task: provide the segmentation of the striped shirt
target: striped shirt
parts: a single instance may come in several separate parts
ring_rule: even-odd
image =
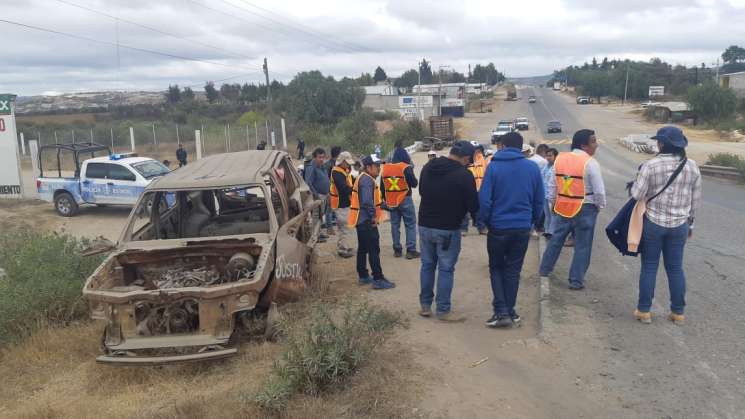
[[[697,211],[701,206],[702,200],[702,188],[701,175],[695,161],[689,159],[678,176],[668,188],[648,204],[646,215],[653,223],[669,228],[677,227],[687,222],[692,225]],[[680,157],[669,154],[661,154],[642,164],[631,191],[632,197],[637,200],[650,198],[664,187],[675,170],[680,164]]]

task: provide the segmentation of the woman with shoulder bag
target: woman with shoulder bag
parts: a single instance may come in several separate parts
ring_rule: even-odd
[[[662,254],[669,285],[671,304],[668,319],[677,324],[682,324],[684,320],[685,292],[686,288],[683,267],[684,248],[687,240],[692,234],[695,215],[701,205],[702,193],[701,175],[695,162],[686,158],[685,148],[689,142],[678,127],[668,126],[660,129],[652,138],[658,141],[659,154],[642,165],[631,190],[632,197],[638,201],[645,201],[654,197],[646,206],[640,245],[641,263],[638,304],[633,316],[643,323],[649,324],[652,320],[651,310],[660,258]]]

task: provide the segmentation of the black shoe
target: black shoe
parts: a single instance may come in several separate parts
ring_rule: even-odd
[[[494,328],[505,328],[510,327],[514,324],[509,316],[502,315],[498,315],[494,314],[488,321],[487,319],[486,326]]]
[[[512,322],[515,326],[519,327],[521,322],[521,318],[519,314],[516,312],[512,312],[514,313],[510,314],[510,318]]]
[[[403,256],[403,254],[402,250],[396,249],[394,249],[394,257],[399,258]]]
[[[568,288],[571,290],[578,291],[578,290],[582,290],[586,287],[582,284],[570,284]]]
[[[406,255],[406,259],[410,260],[419,258],[420,257],[420,253],[419,252],[415,250],[410,250],[412,251],[407,251]]]

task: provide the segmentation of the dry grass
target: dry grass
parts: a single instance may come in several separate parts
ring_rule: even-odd
[[[226,360],[209,363],[151,367],[115,367],[96,364],[93,358],[97,355],[102,324],[86,322],[63,328],[43,329],[23,342],[0,353],[0,375],[5,380],[0,389],[0,417],[37,419],[48,418],[140,418],[145,419],[196,418],[247,418],[270,417],[269,413],[246,401],[246,394],[256,394],[282,349],[281,342],[248,341],[241,344],[238,356]],[[343,389],[317,397],[299,396],[292,399],[286,411],[279,416],[285,418],[319,418],[340,417],[371,418],[410,417],[417,393],[414,377],[418,377],[411,354],[404,345],[394,340],[379,348],[360,371],[354,375]],[[338,270],[345,272],[349,269],[346,262],[331,262],[335,258],[323,257],[318,262],[317,278],[328,278],[334,282],[316,280],[305,300],[282,307],[283,316],[306,316],[312,303],[336,304],[355,287],[353,277],[338,278]]]

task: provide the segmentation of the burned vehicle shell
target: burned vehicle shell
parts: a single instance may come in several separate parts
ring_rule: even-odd
[[[212,156],[196,161],[157,180],[148,186],[131,213],[116,248],[86,281],[82,294],[89,302],[92,318],[106,321],[102,344],[104,354],[96,359],[100,362],[123,364],[149,364],[221,358],[237,353],[230,343],[240,315],[251,313],[266,313],[273,303],[297,298],[304,290],[309,279],[314,247],[320,234],[322,207],[293,168],[287,153],[275,151],[246,151]]]

